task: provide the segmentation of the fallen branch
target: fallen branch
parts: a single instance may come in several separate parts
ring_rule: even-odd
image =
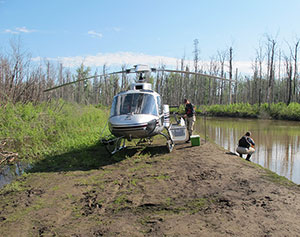
[[[5,151],[4,149],[5,143],[6,145],[6,141],[1,141],[0,144],[0,165],[2,165],[4,163],[12,163],[17,157],[18,159],[18,153],[14,152]]]

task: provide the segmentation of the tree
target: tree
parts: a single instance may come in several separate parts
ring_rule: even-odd
[[[293,59],[294,61],[294,69],[293,86],[293,95],[294,101],[297,101],[296,89],[297,85],[297,79],[298,73],[297,66],[297,62],[298,48],[300,40],[298,39],[295,44],[294,53]]]
[[[199,51],[200,52],[198,47],[199,43],[198,39],[195,39],[194,42],[194,52],[193,50],[194,56],[194,70],[197,74],[198,70],[199,55]],[[198,81],[198,75],[195,75],[194,77],[194,81],[192,86],[193,90],[193,96],[192,100],[196,103],[198,91],[197,83]],[[203,88],[203,83],[200,82],[200,95],[201,93],[201,88]]]
[[[291,101],[292,97],[292,64],[291,57],[285,56],[284,55],[284,60],[286,73],[287,77],[286,96],[286,104],[289,105]]]
[[[274,70],[275,72],[274,60],[276,47],[276,43],[275,39],[274,39],[269,36],[267,36],[267,40],[268,66],[268,73],[269,71],[268,78],[268,86],[267,97],[267,101],[269,104],[273,102],[273,97],[274,79]]]
[[[224,72],[225,58],[226,60],[227,55],[226,51],[221,52],[219,51],[218,50],[218,55],[220,67],[220,76],[223,77],[224,77],[225,73]],[[225,81],[221,80],[221,85],[219,91],[219,104],[223,104],[224,100],[223,102],[224,86],[224,82]]]
[[[229,52],[229,80],[230,78],[229,85],[229,104],[232,104],[232,87],[231,89],[232,83],[231,85],[232,81],[232,47],[230,47]]]
[[[91,89],[91,84],[89,80],[85,80],[75,84],[77,88],[77,92],[75,96],[76,101],[80,104],[83,103],[87,103],[87,99],[90,93],[89,92]],[[78,80],[86,78],[90,76],[90,72],[91,70],[88,66],[86,69],[83,63],[82,63],[79,68],[76,69],[76,73],[78,73],[74,76],[74,80]]]

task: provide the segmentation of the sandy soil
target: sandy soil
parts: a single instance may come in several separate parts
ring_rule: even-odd
[[[300,187],[254,164],[229,153],[213,144],[201,141],[202,145],[198,147],[192,147],[187,144],[179,144],[171,154],[166,153],[164,147],[157,146],[148,148],[144,150],[130,149],[123,154],[123,160],[94,170],[85,171],[33,173],[21,178],[13,187],[4,189],[0,193],[0,236],[185,236],[300,236]]]

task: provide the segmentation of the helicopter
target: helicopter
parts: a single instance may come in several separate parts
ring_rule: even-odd
[[[102,131],[101,137],[107,125],[112,136],[112,138],[101,138],[101,142],[105,147],[108,152],[112,155],[126,147],[126,140],[131,141],[134,139],[139,139],[136,145],[147,143],[151,144],[155,135],[160,135],[166,138],[166,145],[168,152],[172,152],[176,142],[187,140],[187,130],[184,122],[179,122],[175,115],[176,124],[171,124],[170,122],[169,105],[163,104],[160,94],[152,90],[152,84],[146,82],[146,76],[153,72],[167,72],[191,74],[203,76],[215,79],[228,80],[228,79],[216,76],[193,72],[177,70],[150,68],[148,65],[138,64],[129,69],[95,76],[97,77],[125,73],[135,73],[139,76],[137,82],[132,83],[129,90],[120,92],[114,96],[108,121]],[[56,86],[43,91],[46,92],[57,89],[64,86],[94,78],[96,77],[92,76]]]

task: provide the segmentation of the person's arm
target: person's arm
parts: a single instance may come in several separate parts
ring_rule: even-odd
[[[252,146],[255,146],[255,144],[252,138],[248,137],[248,139],[247,139]]]
[[[183,117],[186,118],[187,116],[187,106],[185,106],[185,113]]]

